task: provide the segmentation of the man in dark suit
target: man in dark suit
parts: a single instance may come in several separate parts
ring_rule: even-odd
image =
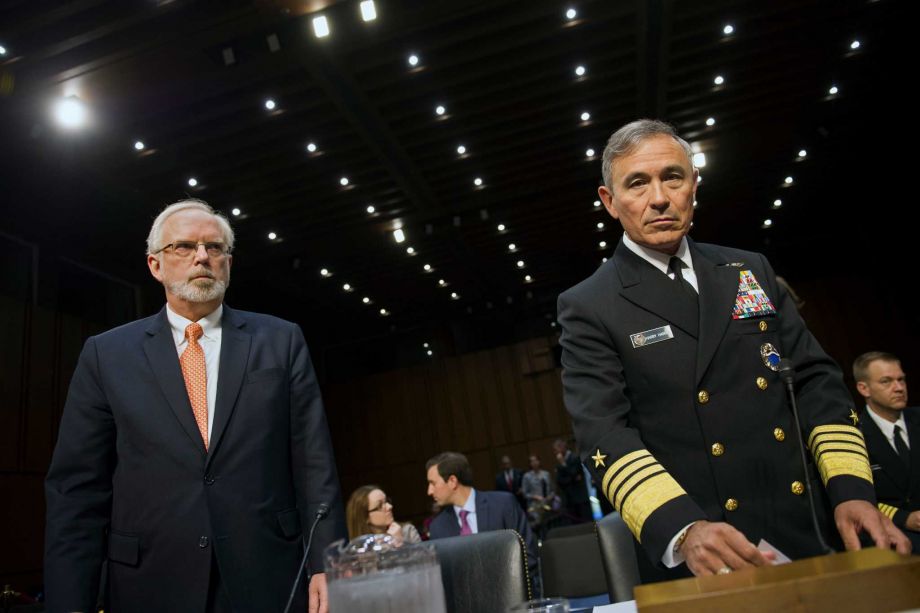
[[[889,353],[873,351],[861,355],[853,363],[853,373],[858,392],[866,401],[866,410],[860,422],[869,454],[879,508],[912,540],[914,554],[920,554],[920,452],[911,449],[920,439],[920,407],[907,407],[908,397],[906,376],[897,357]]]
[[[232,263],[233,232],[227,220],[201,201],[189,200],[170,205],[154,221],[148,240],[148,268],[165,289],[167,305],[156,315],[117,328],[87,340],[73,376],[46,485],[47,508],[45,582],[48,611],[94,611],[102,569],[106,567],[105,610],[133,612],[282,611],[295,579],[303,553],[303,536],[326,504],[332,515],[319,523],[312,544],[309,589],[300,584],[293,610],[321,611],[327,608],[321,549],[344,534],[339,488],[320,391],[302,333],[297,325],[266,315],[233,310],[222,303]]]
[[[501,457],[501,464],[502,470],[497,473],[495,479],[495,490],[508,492],[515,496],[522,508],[526,510],[526,503],[521,491],[523,472],[518,469],[513,467],[512,462],[509,456],[506,455]]]
[[[792,558],[821,552],[813,532],[792,422],[778,370],[781,356],[792,360],[804,431],[846,548],[859,548],[858,530],[865,529],[879,546],[909,551],[909,542],[877,508],[865,449],[839,369],[809,333],[763,255],[729,248],[695,243],[686,237],[691,225],[698,178],[689,145],[664,122],[641,119],[613,133],[604,151],[600,196],[607,210],[626,231],[613,256],[586,280],[559,296],[564,394],[584,461],[654,564],[677,569],[668,575],[726,573],[738,568],[769,563],[772,556],[753,545],[763,538]]]
[[[564,495],[566,510],[568,515],[577,522],[592,522],[593,516],[589,500],[589,496],[582,463],[579,457],[574,454],[568,447],[567,442],[558,438],[553,444],[553,449],[556,460],[556,480],[557,484]]]
[[[537,551],[536,542],[525,515],[514,496],[506,492],[479,491],[472,487],[472,470],[465,455],[455,452],[444,452],[430,459],[426,464],[428,486],[427,493],[443,509],[430,523],[430,539],[437,539],[503,529],[514,529],[523,538],[527,547],[528,564],[532,572],[536,569]]]

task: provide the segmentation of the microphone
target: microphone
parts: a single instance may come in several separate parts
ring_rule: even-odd
[[[782,358],[779,363],[779,375],[785,385],[790,406],[792,410],[796,435],[802,467],[805,474],[805,486],[808,498],[810,512],[814,531],[820,547],[825,554],[835,553],[835,550],[828,546],[822,534],[818,523],[812,485],[807,465],[805,446],[802,436],[802,431],[798,413],[794,387],[795,372],[792,362],[787,358]]]
[[[328,516],[330,509],[330,505],[324,502],[319,504],[315,513],[313,522],[310,529],[308,538],[306,542],[304,554],[299,567],[298,573],[292,586],[290,594],[286,605],[284,609],[284,613],[289,613],[296,591],[301,579],[309,554],[315,529],[320,521]]]

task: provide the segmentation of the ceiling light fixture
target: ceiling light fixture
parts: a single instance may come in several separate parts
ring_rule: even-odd
[[[54,113],[57,120],[64,128],[77,128],[82,126],[86,123],[88,116],[87,108],[79,98],[75,96],[70,96],[57,102],[55,106]]]
[[[322,268],[320,271],[321,276],[325,278],[331,276],[331,272],[326,268]]]
[[[575,68],[575,74],[580,77],[585,75],[586,71],[586,68],[582,65],[580,65]]]
[[[414,247],[410,246],[406,248],[406,250],[407,254],[412,255],[416,254],[415,253]]]
[[[565,13],[567,19],[572,20],[577,16],[577,12],[574,8],[570,8],[566,11],[566,15]]]
[[[426,264],[423,265],[423,270],[426,272],[431,272],[432,270],[432,269],[431,265],[426,263]]]
[[[510,243],[508,246],[508,250],[511,252],[515,252],[517,248],[515,243]]]
[[[594,208],[600,208],[602,203],[601,202],[600,200],[595,200],[593,203]]]
[[[525,262],[522,260],[518,260],[516,263],[517,267],[520,268],[524,268],[525,266]]]
[[[374,0],[365,0],[360,3],[360,8],[362,19],[366,22],[375,20],[377,16],[376,8]]]
[[[276,107],[276,102],[272,99],[266,99],[264,102],[264,108],[270,111],[275,109]]]
[[[601,249],[606,248],[607,244],[606,241],[600,241],[598,244]]]
[[[483,185],[483,180],[480,178],[478,177],[474,179],[474,185],[478,187],[479,187]]]
[[[850,44],[850,50],[854,50],[858,49],[861,45],[861,44],[859,40],[853,40]]]
[[[400,228],[393,231],[393,236],[396,243],[403,243],[406,238],[403,229]]]
[[[435,109],[435,113],[440,116],[445,114],[446,110],[446,108],[442,105],[437,105]]]
[[[778,198],[774,200],[772,205],[774,209],[775,208],[780,208],[782,205],[782,200]]]
[[[312,23],[314,33],[317,38],[323,38],[329,36],[330,32],[329,22],[324,15],[320,15],[313,18]]]
[[[723,28],[723,34],[727,36],[732,34],[734,33],[734,29],[733,25],[730,24],[726,24]]]
[[[602,222],[598,222],[596,227],[597,227],[598,230],[602,230],[605,228],[605,224]]]
[[[457,152],[460,156],[465,154],[467,150],[465,146],[460,144],[457,148]]]
[[[376,209],[375,209],[374,205],[369,205],[366,207],[366,211],[368,214],[372,214],[375,213]]]
[[[585,153],[586,157],[589,158],[593,158],[595,154],[595,150],[592,148],[588,148]]]
[[[317,151],[317,146],[315,143],[311,142],[307,144],[306,149],[308,152],[313,153]]]
[[[836,95],[839,91],[838,87],[835,84],[833,87],[832,85],[828,91],[829,95]]]
[[[589,112],[586,111],[581,113],[580,117],[582,121],[586,122],[586,121],[590,120],[590,116],[591,117]]]
[[[408,58],[408,64],[413,67],[418,65],[420,58],[415,54],[411,54]]]
[[[807,150],[805,149],[800,149],[798,153],[798,157],[801,159],[803,159],[807,157]]]
[[[787,185],[791,185],[794,181],[793,177],[792,176],[788,176],[784,179],[784,183]]]
[[[353,287],[348,283],[344,283],[342,287],[343,290],[347,292],[349,292],[353,291]]]
[[[369,304],[371,303],[371,299],[368,297],[366,296],[362,298],[362,302],[365,304]]]
[[[716,121],[713,117],[708,117],[705,122],[707,126],[711,126],[715,125]]]
[[[238,208],[233,208],[231,212],[233,216],[238,216],[241,214],[241,210]]]
[[[267,234],[269,240],[273,240],[277,239],[277,235],[275,232],[271,232]]]
[[[505,224],[498,224],[497,229],[499,232],[503,232],[507,229],[506,228]]]
[[[723,76],[719,75],[714,78],[714,84],[717,85],[721,85],[723,84],[725,80]]]
[[[187,180],[187,182],[188,186],[192,187],[196,187],[198,184],[197,178],[192,177]]]
[[[339,181],[340,185],[343,186],[343,187],[348,185],[349,183],[349,179],[346,177],[342,177]]]
[[[705,167],[707,162],[705,153],[699,152],[694,154],[692,160],[694,167],[701,168]]]

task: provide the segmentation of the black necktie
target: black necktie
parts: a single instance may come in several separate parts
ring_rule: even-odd
[[[899,425],[895,425],[894,430],[894,437],[895,449],[902,460],[909,468],[910,464],[910,452],[901,435],[901,429]]]
[[[698,301],[698,293],[694,288],[683,276],[682,272],[683,262],[676,256],[672,256],[669,261],[668,271],[674,275],[674,280],[681,288],[684,291]]]

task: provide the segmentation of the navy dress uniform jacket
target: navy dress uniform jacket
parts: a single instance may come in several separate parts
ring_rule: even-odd
[[[309,527],[320,502],[332,505],[331,515],[317,526],[310,562],[311,570],[320,571],[323,546],[345,535],[337,475],[320,392],[303,335],[297,325],[265,315],[232,310],[224,305],[218,386],[210,447],[206,452],[192,412],[165,308],[155,315],[87,339],[73,376],[46,485],[47,512],[45,574],[48,611],[94,611],[103,560],[108,558],[105,609],[117,612],[205,611],[213,556],[233,608],[238,611],[282,611],[302,557],[302,530]],[[305,610],[303,584],[296,610]]]
[[[920,510],[920,407],[908,407],[903,410],[908,437],[911,443],[910,466],[905,465],[873,420],[867,415],[863,414],[860,423],[865,439],[870,458],[879,509],[889,517],[911,540],[914,554],[920,554],[920,532],[907,530],[905,524],[907,517],[911,512]]]
[[[792,558],[820,553],[813,534],[791,416],[779,374],[765,365],[760,349],[768,343],[795,364],[796,387],[803,430],[832,504],[853,498],[876,502],[862,436],[849,417],[852,405],[839,369],[811,335],[763,255],[688,241],[699,288],[699,321],[694,321],[673,297],[674,281],[629,250],[621,241],[612,257],[589,278],[559,296],[564,394],[584,461],[653,563],[658,565],[670,540],[688,523],[701,519],[729,522],[756,544],[762,537]],[[741,270],[751,271],[774,305],[776,314],[733,320]],[[633,346],[631,335],[670,325],[673,339]]]

